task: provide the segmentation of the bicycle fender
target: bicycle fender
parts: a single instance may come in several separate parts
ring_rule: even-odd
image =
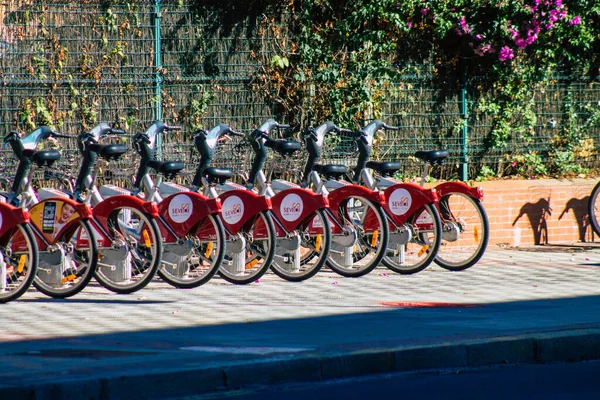
[[[196,192],[185,192],[181,193],[176,193],[162,200],[158,205],[158,213],[176,234],[180,237],[187,235],[197,224],[211,214],[220,214],[221,210],[221,203],[220,199],[212,199]],[[164,239],[171,234],[166,235],[168,231],[164,225],[160,222],[161,233]]]
[[[2,237],[6,232],[11,230],[17,225],[30,222],[30,215],[26,210],[12,206],[7,203],[0,203],[0,237]]]
[[[328,197],[329,203],[329,207],[336,212],[341,202],[350,197],[362,197],[372,201],[381,205],[385,204],[385,198],[383,192],[378,191],[374,191],[362,186],[350,184],[335,189],[329,193]]]
[[[280,192],[271,198],[273,208],[272,210],[278,221],[286,230],[291,231],[295,229],[317,210],[328,207],[329,203],[327,198],[321,194],[317,194],[311,191],[301,188],[290,188]]]
[[[388,216],[397,224],[403,224],[416,212],[424,206],[436,202],[438,198],[435,189],[425,189],[417,185],[409,183],[398,183],[387,188],[384,193],[386,201],[385,200],[384,209]]]
[[[450,193],[461,193],[472,197],[482,202],[484,194],[481,187],[472,187],[462,182],[446,182],[440,184],[435,187],[438,197],[441,198],[446,195]]]
[[[92,211],[95,218],[100,218],[104,217],[104,220],[115,209],[119,207],[130,207],[134,209],[140,210],[156,218],[158,215],[158,207],[153,203],[144,201],[136,197],[124,194],[122,195],[115,195],[103,200],[95,206],[94,206]]]
[[[240,190],[227,191],[220,195],[221,205],[221,219],[227,231],[232,234],[237,234],[244,224],[260,212],[272,209],[272,204],[270,200],[249,190]]]
[[[44,199],[29,209],[30,221],[33,226],[39,250],[42,251],[46,249],[47,245],[40,237],[42,235],[49,244],[55,244],[60,237],[74,227],[81,220],[86,220],[91,218],[93,212],[89,205],[66,198],[58,197]]]

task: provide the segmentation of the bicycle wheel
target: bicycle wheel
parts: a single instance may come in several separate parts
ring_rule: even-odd
[[[477,199],[462,193],[449,193],[440,199],[439,208],[442,221],[442,244],[434,261],[440,266],[451,271],[459,271],[469,268],[478,262],[485,252],[489,237],[489,224],[487,215],[480,201]]]
[[[107,219],[108,232],[111,240],[110,246],[106,244],[98,249],[100,258],[95,276],[97,281],[106,288],[118,294],[126,294],[134,292],[143,288],[152,280],[159,268],[162,254],[162,243],[158,227],[155,220],[151,216],[139,209],[127,206],[116,207],[109,215]]]
[[[271,268],[274,273],[283,279],[294,282],[303,281],[315,275],[322,267],[325,263],[329,254],[331,243],[331,230],[329,221],[326,214],[323,210],[318,210],[299,227],[290,238],[278,238],[276,252]]]
[[[258,279],[269,269],[272,264],[275,252],[276,238],[276,233],[272,218],[267,211],[262,211],[249,221],[245,225],[237,234],[230,236],[227,240],[225,254],[219,273],[222,278],[234,284],[246,284],[254,282]]]
[[[442,234],[439,214],[433,204],[427,204],[412,215],[403,227],[404,229],[399,232],[394,232],[390,234],[390,242],[386,255],[383,260],[383,264],[392,271],[402,274],[412,274],[421,271],[431,264],[439,250]]]
[[[225,251],[225,232],[221,221],[218,216],[209,215],[199,226],[196,232],[192,232],[182,239],[181,243],[171,244],[163,244],[163,250],[162,265],[158,272],[159,276],[165,281],[175,287],[187,289],[197,287],[206,283],[216,274],[222,263]]]
[[[600,236],[600,224],[598,220],[598,214],[600,211],[600,182],[598,182],[592,191],[589,199],[588,206],[588,214],[590,223],[595,233]]]
[[[85,288],[93,276],[98,262],[98,254],[96,242],[88,239],[93,237],[92,228],[88,220],[80,220],[56,239],[55,244],[39,251],[39,262],[37,274],[33,283],[37,290],[53,298],[65,298],[73,296]]]
[[[16,299],[23,295],[30,287],[35,277],[38,266],[38,249],[31,228],[26,224],[19,224],[9,233],[7,233],[0,243],[0,303],[5,303]]]
[[[388,227],[384,212],[380,205],[362,197],[349,197],[340,204],[339,209],[340,224],[342,225],[342,232],[332,234],[332,243],[327,265],[335,272],[346,277],[359,277],[367,274],[377,267],[384,256],[388,241]]]

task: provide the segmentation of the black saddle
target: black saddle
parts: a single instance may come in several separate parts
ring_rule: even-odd
[[[301,145],[299,142],[292,140],[270,140],[265,143],[266,146],[269,147],[278,153],[284,156],[289,156],[301,149]]]
[[[233,173],[230,169],[210,167],[204,170],[204,175],[207,179],[210,184],[216,183],[223,184],[232,177]]]
[[[380,175],[384,177],[388,177],[393,175],[397,171],[401,168],[400,162],[382,162],[370,161],[366,163],[366,167],[374,170]]]
[[[127,152],[127,147],[122,144],[112,144],[102,145],[95,143],[90,145],[90,150],[97,153],[101,157],[108,160],[117,160],[119,157]]]
[[[60,159],[61,153],[56,150],[40,150],[42,151],[37,151],[32,154],[31,159],[35,163],[40,167],[47,166],[51,166],[56,161]]]
[[[348,167],[344,165],[327,164],[329,165],[315,165],[314,170],[325,177],[325,179],[339,179],[343,177],[348,171]]]
[[[448,150],[438,150],[434,151],[417,151],[414,156],[427,163],[432,164],[436,164],[441,165],[444,159],[446,159],[449,155]]]
[[[172,178],[179,172],[184,169],[184,163],[180,161],[165,161],[151,160],[147,165],[151,168],[168,178]]]

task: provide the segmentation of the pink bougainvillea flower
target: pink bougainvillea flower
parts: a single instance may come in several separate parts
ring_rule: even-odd
[[[529,36],[527,37],[526,42],[529,45],[536,41],[538,37],[534,34],[535,35]]]
[[[503,46],[500,50],[499,55],[499,59],[500,61],[504,61],[509,60],[514,58],[514,52],[511,48],[507,46]]]
[[[518,48],[523,49],[526,47],[527,47],[527,41],[524,39],[520,37],[519,36],[516,40],[515,38],[515,43]]]
[[[515,162],[514,160],[511,164],[511,166],[515,167],[517,164],[516,160]]]
[[[475,54],[479,56],[484,56],[485,53],[493,53],[494,51],[490,44],[487,44],[479,46],[476,50],[475,48],[474,52]]]
[[[575,16],[574,18],[569,21],[569,25],[571,25],[572,26],[581,24],[581,17],[579,16]]]
[[[408,21],[410,22],[407,22],[407,27],[411,28],[412,26],[412,22]]]
[[[459,24],[463,32],[468,33],[472,32],[471,31],[471,29],[469,26],[466,22],[466,18],[464,16],[459,18]]]
[[[421,14],[423,15],[427,15],[429,11],[430,10],[426,8],[422,8],[424,9],[421,9]]]

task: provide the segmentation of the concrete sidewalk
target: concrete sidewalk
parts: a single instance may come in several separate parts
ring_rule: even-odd
[[[503,363],[530,363],[600,358],[600,247],[579,245],[518,249],[490,249],[478,265],[458,274],[434,267],[413,276],[402,276],[380,269],[360,279],[344,279],[326,271],[303,283],[288,283],[269,275],[258,283],[238,288],[218,279],[191,291],[175,290],[157,281],[144,291],[128,296],[116,296],[96,286],[67,301],[50,300],[32,291],[19,301],[0,306],[0,399],[84,399],[166,398],[259,385],[327,379],[385,372],[489,365]]]

